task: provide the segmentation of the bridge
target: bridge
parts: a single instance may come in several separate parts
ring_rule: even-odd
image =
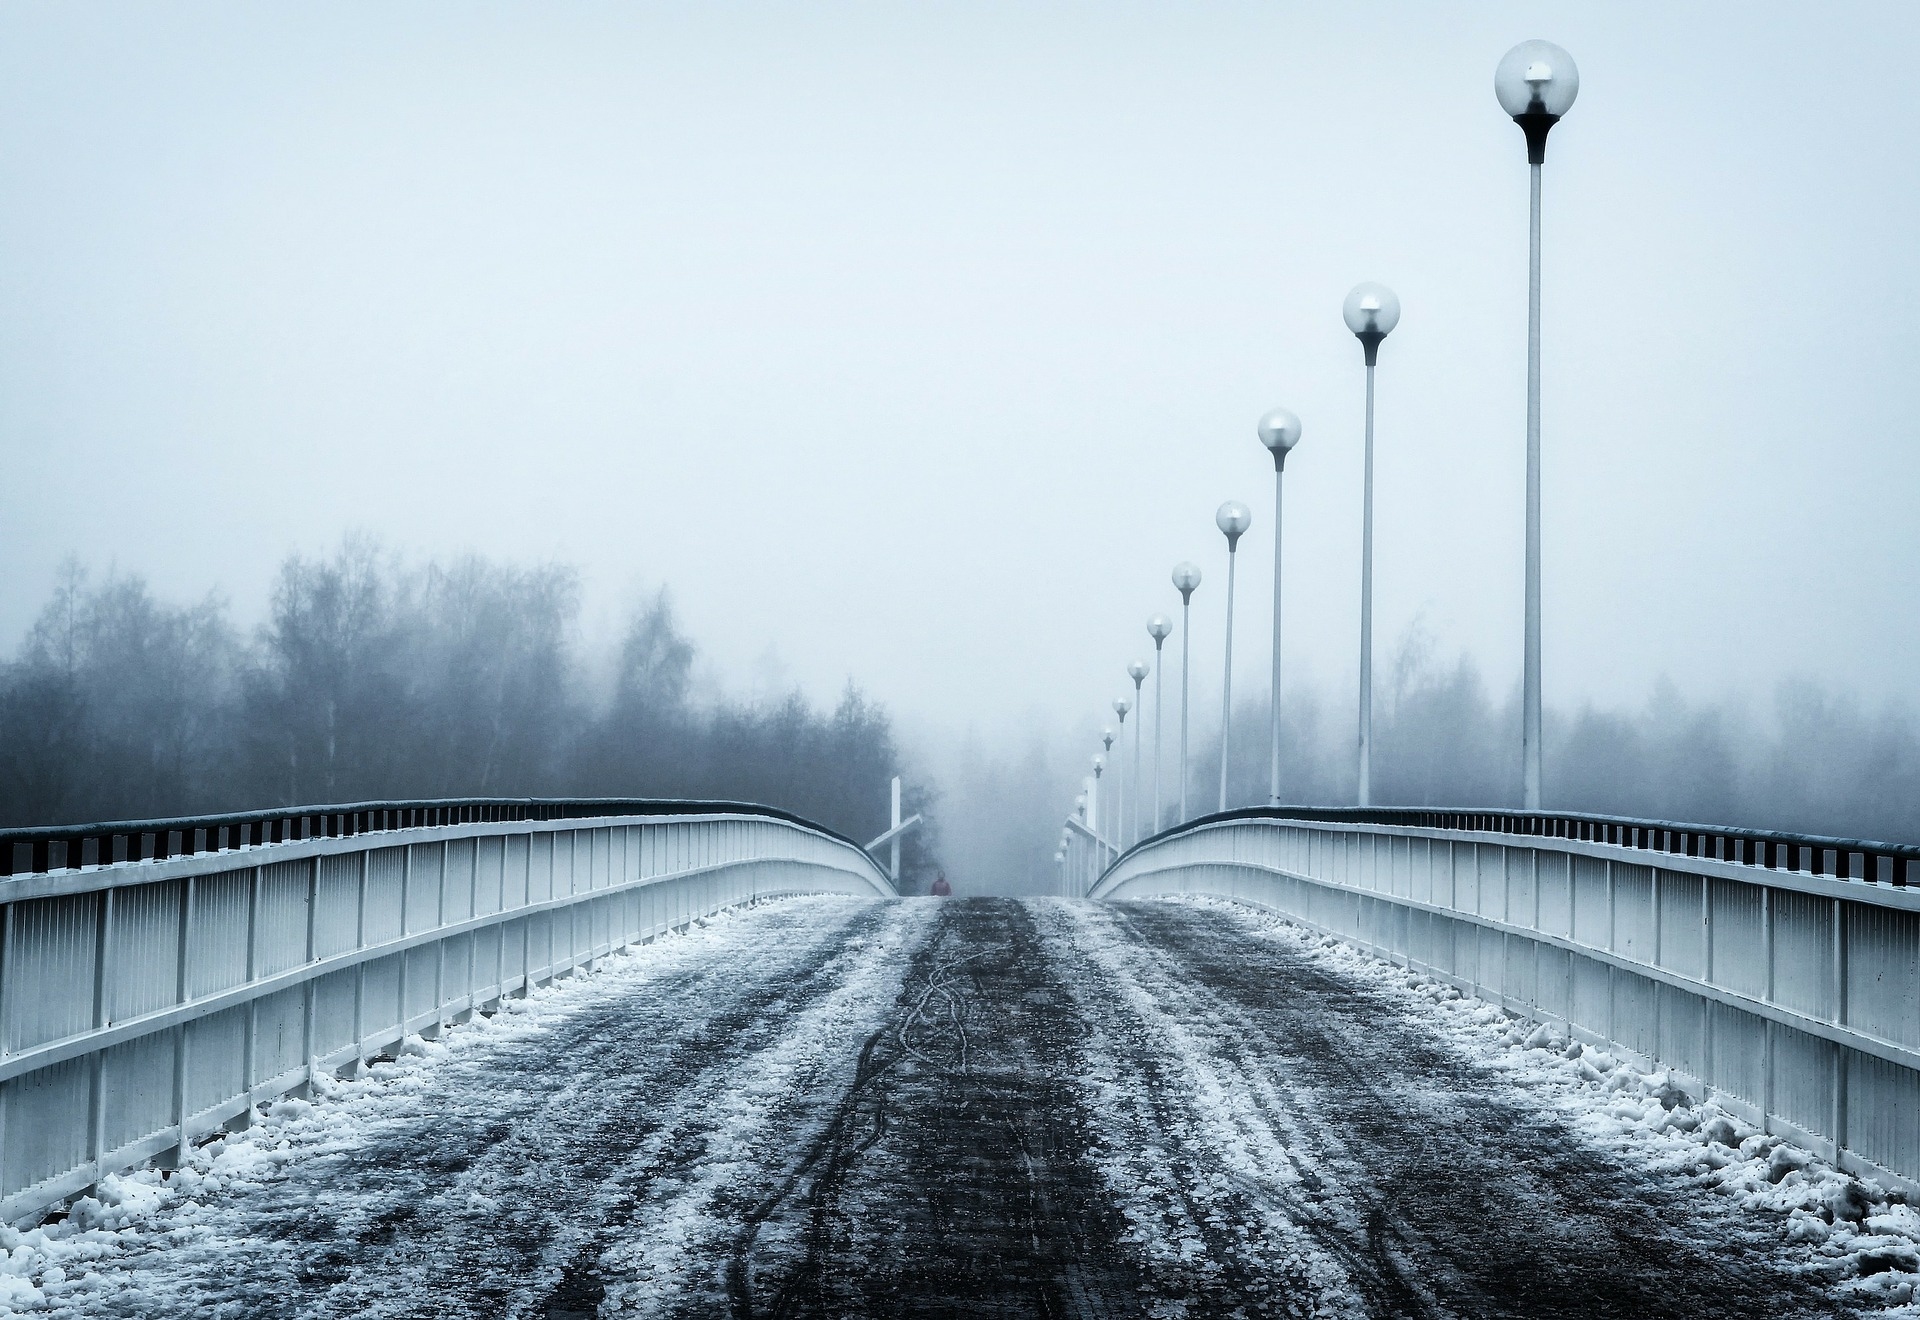
[[[1920,907],[1908,847],[1587,816],[1379,809],[1248,809],[1201,817],[1122,848],[1076,818],[1065,899],[904,899],[865,847],[784,812],[738,803],[492,800],[397,803],[0,833],[0,1216],[13,1226],[9,1306],[97,1315],[1837,1315],[1903,1296],[1920,1227],[1902,1202],[1920,1179]]]

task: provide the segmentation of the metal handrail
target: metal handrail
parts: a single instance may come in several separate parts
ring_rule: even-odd
[[[842,842],[874,860],[861,845],[845,835],[784,809],[744,802],[664,799],[612,799],[473,798],[438,800],[409,800],[309,806],[191,817],[0,829],[0,878],[229,851],[252,846],[449,825],[588,819],[613,816],[749,814],[770,817],[804,827]]]
[[[411,1032],[426,1031],[727,906],[798,892],[893,897],[896,889],[866,849],[790,814],[730,803],[497,800],[372,804],[187,820],[113,823],[52,831],[7,831],[8,852],[58,869],[0,882],[0,1203],[0,1223],[34,1213],[110,1174],[184,1146],[248,1109],[344,1066],[356,1068]]]
[[[1109,872],[1136,852],[1184,832],[1212,824],[1259,819],[1502,834],[1593,843],[1784,870],[1905,887],[1910,881],[1910,864],[1920,859],[1920,845],[1592,814],[1527,812],[1502,809],[1255,806],[1214,813],[1169,827],[1125,850],[1106,868]],[[1805,868],[1800,865],[1802,850],[1809,854]],[[1858,873],[1853,870],[1853,858],[1860,858]]]

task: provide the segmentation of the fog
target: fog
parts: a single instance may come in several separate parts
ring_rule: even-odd
[[[1281,402],[1306,424],[1288,474],[1286,659],[1302,789],[1339,801],[1349,781],[1358,629],[1361,361],[1338,304],[1361,278],[1391,283],[1406,313],[1380,355],[1376,575],[1380,794],[1499,793],[1520,650],[1526,185],[1521,137],[1491,98],[1492,64],[1517,39],[1550,37],[1580,61],[1581,99],[1555,133],[1545,173],[1545,667],[1549,803],[1911,835],[1867,752],[1905,734],[1916,643],[1914,359],[1920,18],[1910,6],[1060,6],[289,8],[14,5],[0,19],[0,652],[23,647],[71,559],[188,613],[212,590],[237,650],[257,649],[289,559],[325,564],[359,530],[418,573],[480,557],[500,573],[569,575],[568,709],[599,720],[637,606],[664,585],[696,658],[689,709],[773,711],[793,692],[826,720],[851,681],[889,722],[911,780],[940,794],[941,856],[977,886],[1034,882],[1130,659],[1149,653],[1144,617],[1176,605],[1167,569],[1191,557],[1209,574],[1194,602],[1199,747],[1216,738],[1224,549],[1210,515],[1229,496],[1254,507],[1241,575],[1236,690],[1264,703],[1271,475],[1252,423]],[[1420,752],[1385,712],[1393,650],[1411,637],[1436,675],[1476,674],[1480,698],[1437,705]],[[1692,747],[1725,773],[1649,772]],[[1800,766],[1804,792],[1765,767]]]
[[[251,636],[238,635],[217,596],[184,606],[156,599],[142,579],[121,574],[98,580],[70,561],[17,658],[0,672],[0,826],[150,818],[306,804],[483,797],[627,797],[746,801],[784,807],[865,843],[889,825],[888,779],[901,768],[888,718],[850,684],[830,710],[815,710],[801,692],[748,703],[697,690],[696,647],[680,630],[665,590],[635,602],[617,649],[586,653],[577,643],[578,575],[564,566],[517,567],[474,558],[407,565],[365,537],[353,537],[325,559],[290,558],[280,566],[266,620]],[[932,880],[932,822],[903,841],[902,878],[918,889]],[[932,812],[928,786],[918,781],[903,793],[905,813]]]

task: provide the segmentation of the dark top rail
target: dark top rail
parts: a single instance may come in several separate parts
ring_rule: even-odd
[[[481,799],[397,801],[296,807],[198,817],[98,823],[60,827],[0,829],[0,878],[226,851],[243,847],[439,826],[659,815],[755,815],[801,826],[845,843],[867,857],[863,847],[846,836],[783,809],[730,801],[591,799],[570,800],[489,798]]]
[[[1909,884],[1911,864],[1920,858],[1920,846],[1689,823],[1585,814],[1529,812],[1497,809],[1260,807],[1217,812],[1164,830],[1124,851],[1113,865],[1148,845],[1208,824],[1252,819],[1393,826],[1450,831],[1494,833],[1598,843],[1677,856],[1686,856],[1898,886]]]

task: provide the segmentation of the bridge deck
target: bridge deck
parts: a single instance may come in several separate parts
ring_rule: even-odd
[[[803,900],[738,914],[450,1039],[308,1110],[293,1103],[213,1160],[196,1202],[103,1249],[92,1282],[63,1296],[88,1314],[520,1316],[1088,1316],[1271,1315],[1730,1316],[1834,1313],[1781,1259],[1777,1229],[1728,1209],[1724,1199],[1614,1160],[1370,986],[1217,910],[1180,905]]]

